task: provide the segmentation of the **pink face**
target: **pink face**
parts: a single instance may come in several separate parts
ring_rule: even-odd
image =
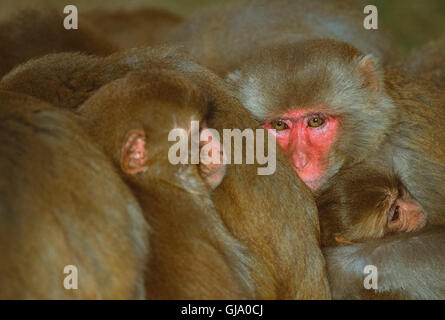
[[[264,125],[267,130],[276,129],[275,135],[279,144],[290,159],[295,170],[303,181],[312,189],[317,189],[320,185],[324,176],[328,170],[328,159],[329,151],[336,138],[338,127],[338,118],[311,110],[298,109],[289,111],[278,119]]]

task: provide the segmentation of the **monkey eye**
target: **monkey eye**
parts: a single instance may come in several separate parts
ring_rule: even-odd
[[[281,131],[284,130],[289,129],[289,126],[283,121],[281,120],[271,121],[271,128],[277,130],[277,131]]]
[[[390,222],[391,222],[395,221],[399,219],[400,211],[400,206],[397,205],[390,209],[389,217],[388,217]]]
[[[312,127],[314,128],[319,127],[325,123],[325,120],[318,116],[314,116],[308,120],[308,127]]]

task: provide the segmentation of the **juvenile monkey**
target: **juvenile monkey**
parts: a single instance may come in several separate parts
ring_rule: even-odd
[[[445,299],[445,279],[442,270],[445,260],[444,251],[445,247],[443,227],[426,227],[425,215],[421,206],[409,193],[394,172],[381,170],[369,164],[361,164],[348,169],[342,169],[335,177],[335,183],[324,190],[318,191],[317,203],[319,210],[323,251],[326,257],[333,299]],[[366,276],[365,266],[376,266],[377,278],[373,280],[376,287],[367,289],[362,285]]]
[[[326,297],[326,285],[323,278],[321,264],[316,250],[308,254],[303,246],[311,246],[313,232],[311,224],[312,212],[305,212],[314,208],[303,198],[308,196],[307,191],[300,192],[294,177],[287,175],[291,172],[278,157],[277,172],[272,176],[257,176],[257,165],[227,165],[224,169],[226,173],[220,185],[213,190],[212,199],[224,223],[230,232],[245,245],[252,260],[251,271],[256,298],[284,299]],[[179,94],[193,84],[205,98],[201,103],[188,103],[183,106],[177,102],[178,107],[166,109],[179,123],[186,106],[194,112],[196,119],[219,132],[221,137],[223,129],[237,128],[241,130],[248,128],[257,128],[257,124],[249,118],[247,114],[226,89],[222,81],[197,65],[185,61],[177,62],[173,66],[159,65],[164,71],[156,73],[156,64],[151,64],[152,73],[140,74],[140,79],[147,91],[151,86],[162,99],[169,100],[176,96],[185,97],[191,94],[186,92]],[[165,114],[156,108],[156,102],[140,92],[137,96],[145,98],[138,114],[131,106],[138,107],[137,103],[124,98],[125,108],[117,108],[118,112],[126,111],[129,115],[121,114],[117,117],[121,122],[130,116],[143,122],[146,126],[154,122],[165,123]],[[106,133],[102,139],[110,139],[116,130],[116,125],[103,118],[105,113],[100,111],[93,115],[85,109],[90,99],[78,111],[88,119],[98,119],[93,122],[93,133],[103,127]],[[302,255],[311,262],[311,271],[305,271],[300,263]],[[164,78],[174,84],[173,90],[166,86],[156,85]],[[280,195],[273,195],[273,185],[280,185]],[[113,98],[110,92],[120,92],[114,87],[105,95]],[[218,177],[218,173],[209,174],[208,170],[204,170],[209,177]],[[128,88],[121,91],[124,97],[128,97]],[[110,150],[109,154],[116,155],[116,149]],[[110,101],[110,105],[115,104],[115,98]],[[183,119],[190,121],[191,115]],[[300,239],[308,237],[302,244]],[[168,131],[164,130],[164,140]],[[295,200],[294,191],[299,199]],[[126,127],[127,132],[132,127]],[[113,141],[123,141],[118,138]]]
[[[276,130],[276,138],[296,171],[306,184],[314,190],[336,182],[332,178],[342,167],[348,168],[371,158],[381,169],[398,171],[400,180],[422,206],[428,220],[435,224],[445,224],[445,215],[440,214],[445,193],[445,185],[442,179],[445,175],[445,154],[441,146],[445,140],[445,116],[442,111],[445,105],[445,97],[440,89],[408,77],[393,68],[384,70],[372,56],[365,55],[347,43],[326,39],[315,39],[294,44],[266,48],[244,61],[239,71],[231,74],[229,78],[244,105],[265,128]]]
[[[245,246],[252,261],[251,272],[257,298],[307,299],[312,298],[329,298],[329,289],[324,273],[324,264],[319,247],[319,230],[316,207],[310,192],[290,167],[281,153],[277,149],[275,174],[262,176],[257,175],[258,164],[226,165],[224,180],[212,191],[211,198],[224,223],[235,238]],[[148,73],[141,76],[148,90],[150,85],[157,89],[156,94],[168,101],[191,86],[197,86],[200,93],[205,99],[205,103],[195,106],[196,119],[209,128],[217,129],[222,138],[222,129],[258,129],[258,123],[251,118],[221,78],[178,54],[173,49],[141,49],[113,55],[104,59],[72,54],[53,55],[32,61],[17,68],[1,81],[0,87],[17,92],[24,92],[83,114],[86,122],[91,118],[83,109],[83,104],[95,95],[98,89],[114,80],[124,79],[132,70]],[[98,122],[110,123],[104,130],[111,143],[121,144],[125,136],[118,128],[133,124],[125,122],[127,115],[120,117],[118,123],[111,123],[107,112],[98,112]],[[147,113],[136,118],[148,124],[154,120],[162,124],[164,117],[174,117],[180,105],[174,108],[171,115],[162,110],[158,113],[149,111],[156,106],[146,105],[152,98],[148,95],[144,107]],[[123,95],[114,97],[126,108],[121,107],[119,112],[131,112],[131,104],[125,102],[126,90],[115,89]],[[155,84],[164,78],[172,81],[174,90]],[[121,151],[121,146],[108,152],[115,160]],[[110,87],[108,96],[114,91]]]
[[[148,228],[138,203],[128,187],[122,181],[109,160],[91,140],[75,115],[33,98],[18,94],[0,91],[0,214],[0,248],[2,255],[0,262],[0,299],[141,299],[145,298],[144,283],[144,271],[150,250],[148,240]]]
[[[425,225],[426,221],[425,215],[421,206],[410,194],[401,182],[396,174],[390,171],[385,172],[367,164],[361,164],[348,169],[341,170],[335,177],[335,183],[317,193],[316,197],[320,221],[322,246],[350,245],[356,242],[361,242],[371,239],[379,239],[390,233],[403,232],[412,232],[417,231]]]
[[[129,74],[104,86],[81,106],[79,111],[93,137],[104,149],[119,169],[141,203],[146,218],[153,229],[151,240],[152,248],[146,275],[146,290],[148,299],[254,299],[254,289],[250,273],[249,253],[243,245],[230,234],[220,217],[210,197],[210,191],[220,184],[225,174],[224,166],[170,164],[168,156],[170,147],[169,132],[176,128],[184,128],[185,132],[190,132],[191,121],[202,114],[205,99],[195,86],[182,81],[168,72],[156,71],[149,74]]]

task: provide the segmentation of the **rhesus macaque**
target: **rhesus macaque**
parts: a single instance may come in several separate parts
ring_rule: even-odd
[[[324,184],[344,165],[350,166],[371,156],[382,154],[382,145],[396,120],[396,108],[384,90],[378,67],[371,56],[365,56],[349,44],[327,39],[315,39],[292,44],[265,48],[242,62],[239,70],[229,75],[229,80],[237,92],[245,108],[268,129],[275,129],[276,140],[290,160],[295,170],[306,184],[315,190]]]
[[[400,63],[400,67],[409,74],[433,82],[440,87],[445,88],[445,38],[428,43],[414,50]]]
[[[152,250],[147,268],[146,283],[147,299],[253,299],[255,294],[250,273],[251,265],[248,251],[227,229],[216,210],[210,197],[210,191],[224,180],[225,166],[199,165],[171,165],[168,158],[169,149],[172,144],[168,138],[170,130],[181,127],[190,131],[191,120],[200,115],[206,101],[196,87],[166,73],[155,72],[151,74],[130,74],[103,87],[81,107],[80,114],[84,116],[88,129],[121,170],[140,202],[146,217],[153,230],[150,241]]]
[[[425,216],[421,206],[401,183],[396,174],[390,171],[386,172],[367,164],[361,164],[348,169],[341,170],[335,177],[335,183],[318,193],[317,200],[319,211],[323,251],[327,259],[329,276],[333,299],[445,299],[445,278],[443,274],[443,264],[445,260],[445,233],[443,227],[430,228],[417,232],[425,226]],[[366,265],[377,266],[377,288],[366,289],[363,283],[366,275],[365,270]]]
[[[0,249],[2,257],[0,261],[0,299],[140,299],[145,297],[144,284],[144,272],[149,251],[148,234],[149,229],[137,201],[115,170],[109,160],[85,132],[77,117],[71,113],[51,106],[36,99],[0,90]],[[77,290],[71,289],[70,285],[76,285],[75,275],[78,279]],[[69,266],[77,267],[77,272],[73,271]]]
[[[400,181],[393,171],[385,172],[366,164],[361,164],[348,169],[341,170],[335,177],[335,183],[318,193],[316,197],[319,214],[321,233],[321,246],[349,245],[357,242],[361,242],[371,239],[378,239],[390,233],[419,231],[424,226],[426,222],[423,210],[419,203],[414,199]]]
[[[383,60],[389,60],[395,53],[395,49],[390,47],[388,38],[380,30],[366,30],[362,24],[366,16],[363,12],[364,6],[360,1],[330,0],[251,0],[247,1],[238,1],[204,10],[177,27],[172,33],[169,39],[171,43],[183,45],[188,52],[200,63],[223,76],[237,66],[237,62],[256,52],[265,46],[271,46],[294,43],[305,39],[322,38],[329,38],[345,41],[352,44],[364,52],[370,53]]]
[[[83,13],[81,15],[82,18],[95,25],[98,31],[100,31],[104,37],[121,49],[128,49],[143,46],[151,46],[158,45],[164,42],[171,30],[182,22],[183,18],[166,10],[155,8],[142,8],[132,11],[109,11],[101,10]]]
[[[241,244],[245,246],[252,262],[251,272],[255,289],[255,298],[275,298],[290,299],[329,298],[329,289],[324,273],[324,263],[319,248],[319,228],[316,208],[310,193],[289,165],[281,152],[277,150],[276,173],[259,177],[256,172],[259,165],[227,165],[225,177],[221,183],[211,194],[216,209],[228,229]],[[94,95],[98,89],[113,80],[123,78],[132,70],[145,71],[147,91],[152,85],[164,105],[182,91],[188,92],[195,85],[206,102],[196,107],[195,118],[208,128],[217,129],[221,136],[222,129],[235,129],[258,128],[258,124],[239,103],[222,79],[203,68],[179,56],[172,49],[141,49],[113,55],[104,59],[72,54],[59,54],[32,61],[17,68],[1,81],[0,87],[19,92],[24,92],[51,102],[61,107],[84,113],[89,98],[99,104]],[[104,128],[109,136],[109,143],[115,146],[124,140],[124,130],[137,129],[154,121],[163,123],[166,112],[149,112],[156,106],[146,105],[146,115],[139,115],[136,122],[126,122],[127,116],[122,115],[119,122]],[[127,95],[119,87],[119,82],[107,89],[108,95],[123,105]],[[131,111],[133,104],[126,103],[125,107],[113,112],[126,114]],[[109,123],[108,113],[101,112],[97,122]],[[108,151],[116,163],[121,147]],[[164,78],[174,83],[164,88],[156,83]],[[143,172],[129,179],[148,177],[149,172]],[[180,118],[176,110],[170,116]],[[85,114],[86,123],[93,117]],[[121,92],[123,96],[113,95],[114,91]],[[146,96],[147,104],[153,98]],[[133,120],[134,115],[127,114]]]
[[[0,23],[0,78],[17,65],[35,57],[39,57],[51,53],[70,51],[82,52],[88,54],[93,54],[102,56],[107,55],[117,50],[115,46],[105,39],[106,38],[94,30],[96,29],[86,21],[82,21],[77,30],[65,30],[63,23],[65,17],[66,16],[54,10],[49,9],[44,12],[43,10],[25,10],[18,13],[9,20]]]
[[[417,82],[394,69],[382,70],[375,58],[365,55],[347,43],[325,39],[315,39],[292,44],[266,48],[240,63],[240,70],[231,74],[229,80],[245,106],[257,120],[262,122],[265,128],[275,129],[277,140],[300,176],[313,189],[336,188],[338,182],[335,176],[338,170],[352,168],[362,161],[372,159],[378,169],[397,171],[398,180],[422,208],[426,222],[431,225],[444,225],[443,202],[445,198],[445,153],[443,145],[445,138],[445,101],[443,92],[433,86],[425,87],[424,82]],[[393,286],[397,291],[404,283],[393,280]],[[435,264],[430,266],[431,273],[438,272]],[[397,261],[408,265],[411,261]],[[436,285],[428,282],[425,287]],[[435,256],[438,250],[433,250]]]
[[[445,234],[443,227],[427,228],[415,233],[403,233],[386,236],[382,239],[378,239],[347,246],[330,247],[323,249],[327,262],[328,272],[333,299],[445,299],[445,274],[442,269],[445,264]],[[374,265],[377,269],[377,289],[365,289],[364,282],[369,272],[364,267]]]

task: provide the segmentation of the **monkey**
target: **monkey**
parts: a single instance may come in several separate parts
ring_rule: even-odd
[[[204,98],[196,87],[161,72],[155,72],[148,75],[131,73],[102,87],[80,107],[79,114],[85,117],[88,130],[110,156],[136,195],[153,230],[151,241],[152,249],[146,273],[146,290],[148,299],[254,299],[254,290],[250,273],[250,258],[246,248],[226,229],[210,197],[210,191],[224,180],[225,170],[222,166],[172,165],[167,157],[171,143],[168,138],[170,130],[179,127],[190,131],[191,120],[202,112],[199,107],[205,103]]]
[[[352,44],[362,51],[371,53],[382,61],[391,61],[398,57],[397,50],[391,46],[391,35],[380,30],[366,30],[362,24],[366,16],[363,14],[364,6],[358,1],[289,0],[249,0],[234,2],[204,10],[198,13],[173,29],[167,39],[169,44],[182,45],[192,57],[221,76],[225,77],[227,73],[233,71],[237,66],[237,61],[243,60],[263,47],[294,43],[305,39],[322,38],[328,38],[345,41]]]
[[[445,217],[440,214],[445,190],[442,178],[445,174],[445,155],[440,147],[443,131],[437,127],[444,123],[441,119],[445,101],[440,89],[415,80],[394,68],[383,68],[373,56],[365,55],[347,43],[328,39],[313,39],[294,44],[265,48],[244,62],[241,68],[229,76],[230,83],[245,107],[266,128],[276,130],[276,139],[302,180],[314,191],[336,181],[332,177],[342,168],[349,168],[363,161],[372,159],[378,167],[395,169],[402,183],[423,208],[428,220],[435,224],[443,224]]]
[[[411,195],[395,173],[391,171],[386,172],[365,163],[340,171],[335,177],[335,183],[317,193],[316,200],[319,212],[322,246],[350,245],[357,242],[362,242],[371,239],[379,239],[391,233],[404,232],[413,232],[421,229],[426,225],[425,215],[421,206]]]
[[[314,39],[292,44],[264,48],[241,63],[239,69],[228,76],[228,80],[245,107],[266,129],[274,129],[277,141],[292,163],[295,170],[307,185],[316,193],[330,187],[334,190],[341,181],[336,179],[336,174],[341,170],[348,170],[365,161],[372,163],[375,168],[397,172],[397,179],[421,208],[424,216],[418,225],[443,226],[445,217],[442,213],[445,186],[442,181],[445,174],[445,155],[441,146],[445,138],[442,128],[444,122],[442,109],[445,105],[443,93],[440,89],[415,79],[392,67],[383,68],[374,57],[362,53],[348,43],[327,39]],[[404,283],[391,278],[394,289],[398,290]],[[432,243],[434,239],[429,237],[426,245],[440,249],[440,244]],[[435,283],[426,283],[419,292],[428,290]],[[430,264],[431,274],[437,273],[436,264]],[[433,249],[430,254],[438,255],[440,251]],[[411,260],[399,261],[409,266]],[[407,241],[406,246],[410,246],[413,241]],[[409,232],[404,239],[415,233]],[[436,239],[441,242],[441,235]]]
[[[411,195],[394,172],[381,170],[365,162],[351,168],[340,171],[335,179],[336,183],[323,190],[319,191],[316,197],[319,210],[321,233],[321,244],[327,260],[327,265],[333,299],[441,299],[445,298],[444,277],[442,273],[444,241],[443,227],[424,228],[426,224],[425,215],[421,206]],[[368,265],[376,266],[378,274],[377,287],[372,289],[366,289],[363,284],[365,276],[364,269]]]
[[[183,21],[182,17],[164,9],[154,8],[142,8],[132,11],[113,11],[97,10],[83,13],[81,17],[91,24],[94,24],[104,37],[121,50],[144,46],[154,46],[163,44],[171,31],[173,29]]]
[[[11,92],[0,91],[0,170],[2,178],[0,182],[0,248],[2,255],[0,262],[0,299],[145,299],[144,272],[150,248],[148,238],[150,229],[143,216],[139,203],[113,167],[111,162],[86,133],[78,116],[31,97]]]
[[[81,26],[76,30],[66,30],[63,25],[64,15],[52,9],[42,10],[29,9],[20,11],[9,20],[0,23],[0,78],[8,72],[14,67],[33,58],[42,56],[51,53],[70,51],[80,52],[102,56],[108,55],[118,50],[116,46],[94,29],[93,24],[90,25],[88,21],[82,21]]]
[[[409,232],[388,235],[381,239],[372,239],[368,241],[346,246],[331,246],[323,249],[327,262],[328,274],[332,292],[332,298],[337,299],[432,299],[445,299],[445,276],[443,272],[445,243],[445,234],[442,227],[423,228],[418,232],[413,233]],[[376,286],[366,289],[364,283],[369,272],[365,267],[367,266],[376,267],[377,278],[373,281]]]
[[[323,264],[317,252],[318,241],[317,234],[316,207],[309,200],[311,195],[284,159],[277,153],[277,170],[274,175],[257,176],[256,165],[226,165],[224,179],[212,192],[212,199],[219,214],[230,232],[246,246],[252,260],[251,274],[255,288],[255,298],[263,299],[328,298],[330,292],[323,276]],[[123,60],[133,61],[137,53],[139,64],[134,68],[145,71],[139,76],[144,86],[157,88],[163,99],[180,96],[177,92],[188,83],[196,85],[206,99],[204,104],[193,103],[199,122],[222,133],[223,129],[235,128],[241,130],[248,128],[259,128],[258,123],[251,118],[226,85],[223,80],[204,68],[182,57],[177,61],[174,54],[167,59],[163,50],[134,51]],[[104,112],[100,112],[92,126],[94,137],[100,129],[99,122],[108,128],[103,138],[109,139],[109,130],[116,127],[111,122],[107,127]],[[150,100],[147,96],[144,100],[144,113],[136,118],[152,122],[161,112],[151,112],[145,102]],[[90,112],[85,111],[85,105],[95,97],[91,96],[77,111],[87,119],[94,119]],[[165,78],[180,88],[173,90],[156,85]],[[125,107],[117,108],[129,113],[137,103],[129,103],[125,100]],[[311,271],[301,268],[300,256],[305,256],[306,263],[311,266]],[[114,87],[103,96],[110,96],[113,102],[117,97],[111,93],[119,91]],[[299,242],[306,238],[305,246],[312,246],[309,255]],[[275,184],[280,185],[280,195],[275,196],[272,189]],[[177,118],[182,114],[179,110],[170,112]],[[128,89],[122,90],[121,96],[128,97]],[[128,119],[128,115],[119,114],[118,119]],[[117,156],[117,152],[115,148],[107,153]],[[161,69],[161,75],[156,72],[157,68]],[[157,121],[164,122],[160,115]],[[315,241],[315,247],[309,244]],[[281,263],[270,263],[277,260]],[[257,201],[263,197],[265,201]],[[144,96],[141,92],[138,97]]]
[[[276,170],[274,174],[261,176],[257,175],[257,165],[227,165],[224,179],[211,193],[211,198],[217,211],[230,232],[247,248],[252,261],[251,273],[255,287],[255,298],[264,299],[327,299],[330,295],[329,287],[324,272],[325,268],[322,254],[319,248],[319,229],[316,205],[310,190],[306,188],[278,148],[276,156]],[[200,123],[205,123],[208,128],[216,129],[221,135],[223,129],[259,129],[259,125],[242,106],[224,80],[170,47],[137,49],[111,55],[106,58],[94,57],[75,54],[56,54],[37,59],[18,67],[1,80],[0,87],[6,90],[28,94],[79,114],[86,104],[96,93],[102,87],[125,77],[131,72],[165,70],[167,77],[170,72],[186,79],[177,83],[195,83],[207,99]],[[115,128],[125,122],[122,118],[120,123],[107,128],[111,135]],[[156,115],[148,114],[140,119],[151,119]],[[165,96],[169,97],[175,95],[165,89]],[[159,76],[151,85],[157,87],[155,83],[163,77]],[[84,114],[86,124],[91,116]],[[114,150],[111,154],[115,157],[119,150]],[[145,77],[150,78],[148,73]]]
[[[382,90],[380,71],[371,56],[363,55],[349,44],[329,39],[313,39],[287,45],[280,45],[264,48],[242,62],[239,69],[228,76],[228,80],[245,107],[267,129],[274,129],[277,140],[300,177],[313,191],[325,185],[334,174],[343,166],[347,167],[360,162],[372,155],[378,155],[390,129],[397,118],[397,110],[386,92]]]

